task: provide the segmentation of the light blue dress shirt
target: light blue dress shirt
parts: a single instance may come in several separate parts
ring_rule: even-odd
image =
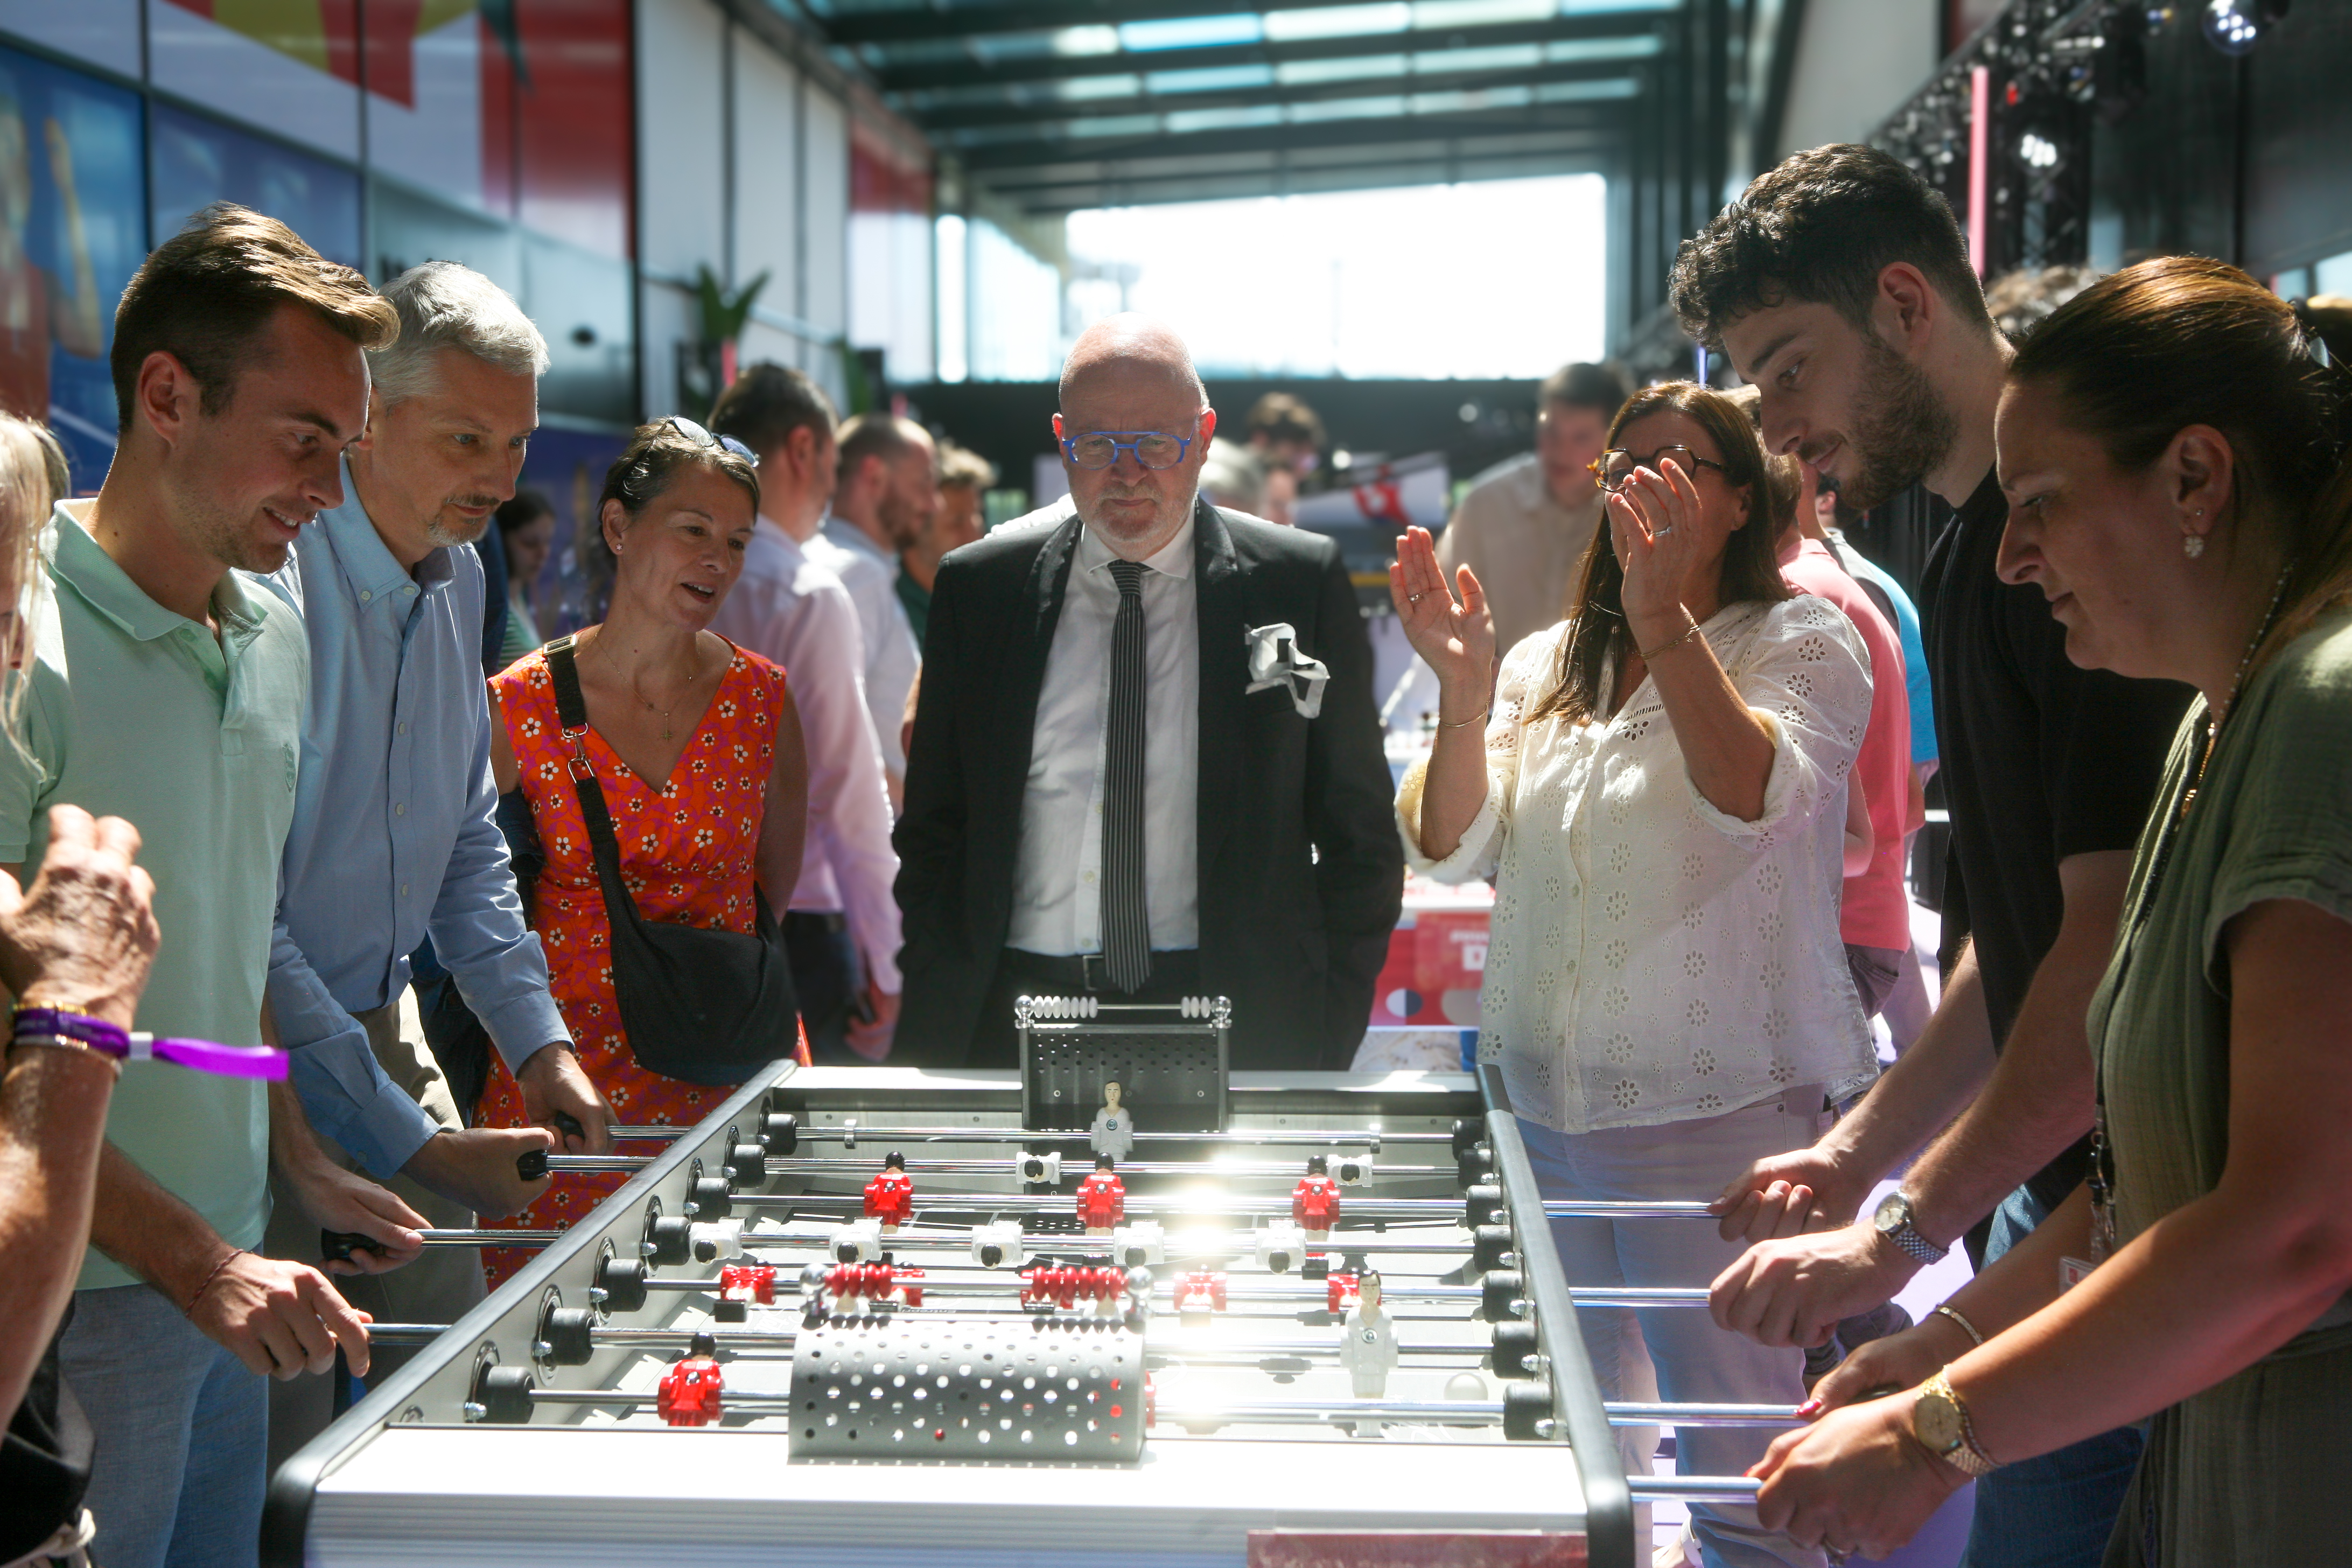
[[[303,530],[284,569],[263,581],[303,614],[313,668],[292,826],[287,841],[267,993],[284,1045],[294,1052],[291,1077],[311,1121],[380,1177],[398,1170],[437,1129],[430,1115],[383,1075],[353,1015],[394,1001],[410,978],[408,956],[426,935],[511,1068],[545,1045],[571,1037],[551,996],[543,948],[525,924],[496,809],[486,685],[480,657],[485,587],[480,562],[471,547],[439,548],[410,575],[378,537],[345,470],[346,502]]]

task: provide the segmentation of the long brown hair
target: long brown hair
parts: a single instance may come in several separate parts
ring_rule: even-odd
[[[1616,414],[1606,439],[1614,449],[1625,426],[1656,413],[1680,413],[1700,426],[1717,445],[1728,487],[1748,492],[1748,520],[1727,542],[1721,560],[1718,592],[1724,605],[1754,601],[1777,602],[1792,596],[1777,563],[1778,525],[1790,500],[1783,483],[1776,481],[1757,434],[1744,413],[1728,397],[1694,383],[1670,381],[1637,391]],[[1568,635],[1562,643],[1555,685],[1528,714],[1528,722],[1557,715],[1577,723],[1602,713],[1608,703],[1603,670],[1613,654],[1621,668],[1633,645],[1622,611],[1623,571],[1615,554],[1605,510],[1584,560]]]
[[[2146,470],[2187,426],[2208,425],[2225,436],[2236,459],[2230,506],[2231,534],[2215,541],[2228,550],[2239,528],[2268,530],[2289,568],[2278,623],[2255,657],[2255,668],[2326,611],[2352,600],[2352,468],[2343,461],[2352,417],[2352,373],[2317,362],[2309,331],[2293,307],[2237,268],[2210,258],[2184,256],[2151,259],[2106,278],[2063,306],[2024,341],[2009,371],[2012,383],[2042,383],[2056,394],[2068,425],[2101,442],[2111,463],[2127,472]]]

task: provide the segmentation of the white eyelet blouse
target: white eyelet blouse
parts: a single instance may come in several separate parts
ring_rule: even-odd
[[[1396,805],[1409,862],[1440,882],[1494,876],[1497,893],[1481,997],[1480,1059],[1499,1063],[1517,1111],[1563,1134],[1720,1115],[1807,1083],[1850,1094],[1876,1075],[1875,1054],[1839,939],[1845,783],[1871,710],[1868,654],[1843,613],[1818,597],[1801,595],[1776,604],[1750,602],[1725,608],[1701,628],[1736,689],[1770,733],[1776,747],[1761,816],[1746,823],[1716,809],[1692,784],[1660,697],[1647,676],[1609,722],[1523,721],[1553,684],[1568,622],[1524,639],[1504,659],[1486,736],[1489,783],[1486,801],[1453,855],[1433,862],[1418,847],[1425,762],[1406,775]]]

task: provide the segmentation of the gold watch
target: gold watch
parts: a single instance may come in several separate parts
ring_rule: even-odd
[[[1928,1450],[1970,1477],[1982,1477],[2000,1468],[1977,1444],[1966,1408],[1941,1371],[1920,1385],[1912,1411],[1912,1434]]]

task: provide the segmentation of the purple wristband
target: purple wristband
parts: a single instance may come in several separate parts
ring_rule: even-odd
[[[49,1008],[18,1006],[14,1011],[14,1034],[16,1040],[32,1045],[63,1042],[79,1045],[122,1060],[159,1060],[210,1074],[280,1081],[288,1077],[288,1053],[268,1047],[239,1047],[199,1040],[156,1037],[126,1031],[103,1019]]]

